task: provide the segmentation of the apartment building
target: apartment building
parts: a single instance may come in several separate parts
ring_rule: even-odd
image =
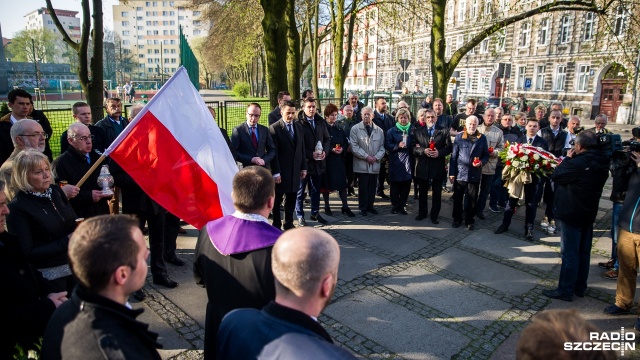
[[[47,8],[43,7],[24,15],[25,21],[25,29],[29,30],[36,29],[46,29],[51,31],[57,35],[56,46],[62,48],[66,46],[63,42],[59,32]],[[75,41],[79,41],[81,37],[81,19],[75,16],[79,13],[74,11],[58,9],[54,9],[57,16],[68,35]],[[46,62],[52,62],[61,63],[67,60],[62,55],[62,50],[59,55],[54,59],[42,59]]]

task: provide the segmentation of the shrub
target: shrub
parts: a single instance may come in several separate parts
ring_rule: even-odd
[[[244,82],[239,82],[235,84],[233,88],[233,92],[239,97],[245,98],[249,96],[250,91],[250,87],[248,83]]]

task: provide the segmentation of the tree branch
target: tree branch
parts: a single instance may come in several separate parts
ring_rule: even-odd
[[[74,50],[78,51],[79,47],[78,43],[72,40],[62,25],[56,14],[51,2],[51,0],[46,0],[47,9],[56,27],[62,36],[64,42],[70,45]]]

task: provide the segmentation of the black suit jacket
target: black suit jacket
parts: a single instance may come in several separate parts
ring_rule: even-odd
[[[275,148],[275,156],[271,162],[271,169],[273,174],[280,174],[282,180],[280,184],[276,184],[276,193],[289,193],[298,191],[300,182],[300,172],[307,169],[307,162],[305,158],[304,134],[300,122],[293,122],[295,137],[292,139],[288,132],[283,119],[281,119],[269,127],[270,132]]]
[[[232,153],[236,161],[241,162],[243,166],[248,166],[253,165],[250,160],[254,157],[261,157],[265,162],[265,167],[269,167],[272,160],[275,156],[275,147],[268,128],[259,124],[257,125],[258,135],[258,148],[254,147],[252,142],[248,124],[244,122],[233,129],[231,138],[232,148]]]
[[[281,110],[279,106],[276,106],[268,115],[268,125],[270,126],[276,122],[282,117],[281,112]]]
[[[546,140],[549,147],[548,151],[557,157],[562,156],[562,154],[568,133],[560,128],[557,135],[554,135],[552,130],[549,126],[540,130],[540,136],[545,140]]]
[[[445,179],[447,175],[446,172],[446,157],[451,153],[452,149],[451,137],[449,133],[449,128],[440,127],[436,125],[432,137],[430,137],[426,126],[416,128],[414,134],[414,139],[415,143],[413,149],[413,154],[417,160],[415,177],[426,180],[431,179]],[[434,158],[428,157],[423,151],[429,147],[431,140],[435,142],[435,147],[438,151],[438,157]]]
[[[533,146],[542,148],[544,150],[549,151],[549,146],[546,140],[540,136],[536,135],[532,143]],[[528,143],[526,134],[519,137],[516,141],[517,143],[526,144]],[[532,184],[535,184],[540,182],[541,180],[540,176],[536,175],[532,175]]]

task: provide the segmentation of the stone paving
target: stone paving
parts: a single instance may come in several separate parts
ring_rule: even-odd
[[[485,210],[486,220],[476,219],[476,230],[470,231],[463,227],[451,228],[451,194],[444,193],[439,225],[433,225],[429,219],[414,221],[418,204],[411,195],[408,206],[409,215],[391,215],[389,200],[375,199],[379,215],[348,217],[339,213],[340,203],[335,193],[330,197],[335,216],[324,216],[330,225],[320,227],[336,238],[342,248],[338,285],[333,299],[319,319],[337,343],[362,358],[383,359],[513,359],[519,334],[537,312],[545,309],[572,308],[604,331],[619,331],[621,327],[632,328],[637,315],[609,317],[602,310],[614,300],[616,282],[601,277],[597,262],[607,261],[610,251],[611,204],[609,199],[610,179],[601,200],[599,213],[595,223],[589,287],[584,298],[576,298],[570,303],[546,298],[540,292],[556,286],[559,272],[559,235],[547,235],[537,226],[534,232],[537,240],[528,243],[523,236],[523,211],[516,214],[509,231],[500,235],[493,234],[503,215]],[[181,283],[177,289],[156,288],[149,280],[144,290],[150,295],[143,303],[134,303],[134,307],[146,307],[140,320],[149,322],[165,347],[161,352],[164,359],[202,359],[206,293],[192,281],[191,265],[197,230],[187,226],[188,234],[179,238],[179,256],[189,264],[183,267],[170,266],[170,276]],[[640,358],[640,353],[626,351],[624,358]],[[356,209],[357,198],[349,198],[351,208]],[[542,204],[538,211],[538,223],[544,212]],[[308,220],[310,227],[317,224]]]

